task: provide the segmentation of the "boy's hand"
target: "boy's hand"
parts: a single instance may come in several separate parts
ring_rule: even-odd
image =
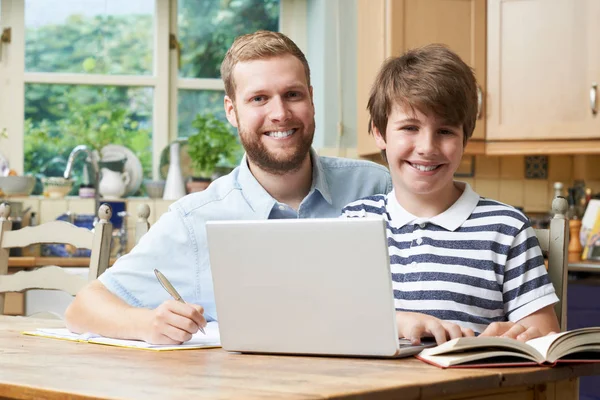
[[[421,343],[421,337],[428,336],[434,337],[438,345],[443,343],[450,339],[466,336],[474,336],[474,332],[471,329],[463,328],[456,324],[444,321],[434,317],[425,314],[413,312],[397,312],[396,314],[399,336],[404,337],[410,340],[412,344],[417,345]]]
[[[187,341],[202,327],[206,327],[206,321],[203,315],[204,310],[202,306],[187,303],[183,303],[173,300],[167,300],[154,310],[152,309],[151,318],[143,336],[145,341],[152,344],[180,344]]]
[[[483,337],[486,336],[495,336],[512,338],[524,342],[539,337],[544,336],[537,327],[533,326],[527,327],[519,323],[511,322],[494,322],[487,327],[479,336]],[[554,332],[550,332],[549,334],[556,333]]]

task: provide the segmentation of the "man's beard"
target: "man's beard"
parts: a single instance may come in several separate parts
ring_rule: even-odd
[[[247,154],[248,159],[254,164],[266,172],[277,175],[282,175],[299,170],[306,158],[310,150],[314,134],[315,126],[314,121],[307,127],[306,132],[301,132],[299,128],[293,135],[301,135],[301,140],[294,150],[293,154],[282,158],[269,151],[262,141],[260,136],[255,132],[246,131],[239,123],[238,128],[240,140]]]

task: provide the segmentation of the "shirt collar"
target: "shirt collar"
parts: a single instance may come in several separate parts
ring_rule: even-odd
[[[244,154],[239,167],[239,171],[237,179],[239,186],[242,190],[243,195],[250,206],[255,212],[264,213],[268,215],[271,209],[276,205],[277,201],[264,189],[251,172],[248,165],[246,153]],[[320,159],[316,152],[311,147],[310,152],[312,167],[312,182],[309,194],[315,190],[319,192],[328,203],[332,204],[331,196],[328,182]]]
[[[463,193],[453,205],[442,213],[430,218],[423,218],[415,216],[404,209],[397,201],[394,190],[387,195],[387,207],[393,226],[398,228],[411,223],[420,223],[429,222],[441,227],[449,231],[455,231],[468,219],[479,202],[480,196],[474,192],[468,183],[462,182],[454,182],[460,187],[464,188]]]

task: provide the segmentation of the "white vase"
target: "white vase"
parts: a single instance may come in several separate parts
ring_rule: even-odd
[[[163,199],[168,200],[176,200],[182,197],[186,194],[184,181],[182,175],[180,164],[180,156],[179,154],[180,142],[174,142],[170,144],[170,162],[165,186],[164,190]]]

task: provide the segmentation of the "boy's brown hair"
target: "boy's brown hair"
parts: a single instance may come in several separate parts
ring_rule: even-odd
[[[369,133],[372,129],[372,124],[378,129],[384,139],[389,116],[394,105],[399,104],[426,113],[431,112],[451,125],[463,125],[463,145],[472,136],[478,112],[477,85],[473,70],[452,51],[440,44],[433,44],[407,51],[404,55],[388,59],[381,68],[371,89],[367,108],[370,114]]]
[[[306,77],[307,85],[310,86],[310,70],[307,59],[304,54],[291,39],[279,32],[260,30],[253,33],[240,36],[236,38],[226,54],[220,68],[221,76],[224,82],[226,94],[234,101],[235,99],[235,82],[233,78],[233,71],[235,66],[238,62],[242,62],[279,56],[288,54],[294,56],[300,60],[304,67]]]

